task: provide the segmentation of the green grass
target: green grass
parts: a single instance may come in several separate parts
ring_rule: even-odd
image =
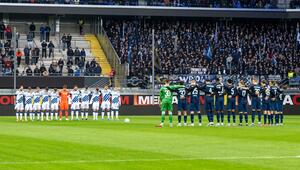
[[[180,127],[169,128],[167,125],[163,128],[153,127],[159,122],[160,117],[130,117],[131,121],[128,125],[120,121],[110,122],[106,121],[44,122],[30,122],[16,123],[14,117],[0,117],[0,169],[6,170],[15,169],[25,169],[29,170],[36,169],[42,170],[51,169],[55,170],[62,169],[66,170],[89,169],[119,169],[123,170],[132,169],[136,170],[181,169],[209,169],[214,170],[223,169],[247,169],[251,170],[266,169],[293,169],[297,170],[300,169],[300,116],[285,116],[285,126],[275,127]]]

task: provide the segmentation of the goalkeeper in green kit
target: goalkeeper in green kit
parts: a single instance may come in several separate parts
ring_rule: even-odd
[[[184,85],[171,85],[170,87],[170,82],[169,80],[165,80],[165,83],[163,87],[161,87],[160,92],[160,99],[161,117],[161,122],[159,126],[159,127],[163,127],[165,118],[166,111],[169,115],[170,127],[173,127],[172,120],[173,103],[172,105],[173,97],[173,91],[181,87],[184,87]]]

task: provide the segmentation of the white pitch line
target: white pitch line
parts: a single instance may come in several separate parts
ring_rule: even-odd
[[[166,161],[172,161],[191,160],[240,160],[245,159],[243,160],[250,159],[296,159],[300,159],[300,155],[296,156],[262,156],[236,157],[210,157],[204,158],[206,157],[200,158],[171,158],[163,159],[165,158],[159,159],[130,159],[102,160],[67,160],[47,161],[23,161],[1,162],[0,160],[0,165],[19,164],[60,164],[79,163],[83,163],[81,164],[88,163],[109,163],[128,162],[147,162]]]

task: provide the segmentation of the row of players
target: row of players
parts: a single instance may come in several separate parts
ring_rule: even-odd
[[[222,82],[220,78],[217,78],[215,83],[207,79],[203,85],[198,85],[193,79],[188,87],[183,85],[184,83],[180,81],[180,85],[170,85],[168,79],[160,91],[160,96],[162,116],[160,126],[163,126],[164,122],[164,115],[169,112],[170,125],[172,126],[172,100],[173,92],[177,92],[178,104],[178,126],[181,126],[182,114],[184,117],[184,125],[187,125],[187,114],[188,106],[187,97],[190,96],[190,110],[191,126],[194,126],[194,116],[195,112],[198,114],[199,126],[202,126],[202,116],[200,112],[200,92],[204,91],[204,109],[206,112],[208,119],[208,126],[214,126],[214,112],[215,110],[217,121],[217,126],[224,125],[224,96],[227,95],[227,118],[228,126],[231,126],[231,116],[234,127],[236,124],[236,114],[235,116],[236,109],[239,114],[239,125],[242,126],[243,120],[244,118],[246,126],[248,126],[248,117],[247,106],[252,109],[251,125],[254,127],[256,115],[258,118],[258,126],[262,125],[262,114],[263,116],[263,125],[283,125],[283,88],[279,87],[276,82],[263,80],[259,83],[257,79],[253,78],[252,83],[249,87],[246,86],[244,81],[240,80],[236,86],[231,79],[228,79],[225,85]],[[274,116],[275,118],[275,124],[274,121]]]
[[[71,113],[71,120],[74,120],[74,115],[76,120],[79,120],[79,113],[81,112],[81,120],[87,120],[89,113],[90,105],[93,112],[93,120],[98,120],[98,115],[100,106],[101,104],[101,117],[103,120],[106,111],[108,121],[109,120],[114,118],[114,114],[117,120],[118,119],[119,113],[119,109],[121,105],[120,93],[118,89],[110,90],[106,85],[102,91],[97,88],[94,90],[90,90],[87,88],[81,90],[80,91],[76,85],[70,92],[65,85],[61,91],[56,89],[50,90],[46,87],[43,91],[38,87],[34,90],[30,87],[26,90],[24,90],[22,85],[16,92],[15,108],[16,112],[16,117],[17,121],[29,120],[27,119],[28,114],[31,121],[35,120],[35,116],[37,116],[37,120],[43,121],[44,119],[49,120],[58,119],[58,111],[59,113],[59,120],[62,120],[62,115],[64,111],[66,119],[68,121],[68,111],[70,105]]]

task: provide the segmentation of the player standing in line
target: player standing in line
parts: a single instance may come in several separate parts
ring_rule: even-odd
[[[166,112],[169,114],[170,127],[173,127],[173,123],[172,125],[173,120],[172,113],[173,109],[173,105],[172,103],[173,99],[173,95],[172,91],[174,91],[178,88],[183,87],[185,86],[179,85],[174,85],[170,86],[170,82],[169,80],[165,80],[165,82],[164,86],[160,88],[160,98],[161,116],[161,122],[159,126],[159,127],[163,127],[164,125],[165,116]]]
[[[90,100],[90,104],[92,104],[93,116],[93,120],[98,120],[98,116],[99,108],[100,101],[101,91],[100,93],[99,88],[96,88],[94,92],[92,92],[92,96]]]
[[[248,100],[248,96],[249,90],[245,85],[244,81],[242,80],[240,80],[239,84],[237,90],[238,88],[238,105],[239,117],[240,121],[239,126],[242,126],[243,119],[243,115],[245,118],[246,126],[248,126],[248,114],[247,110]]]
[[[25,111],[24,115],[25,117],[25,121],[27,121],[27,115],[29,115],[30,120],[33,121],[32,117],[33,119],[32,110],[33,112],[32,108],[33,109],[32,103],[33,105],[33,96],[32,92],[31,87],[28,87],[28,91],[26,92],[25,93]]]
[[[75,112],[76,120],[79,120],[79,116],[80,104],[80,100],[79,102],[80,96],[80,90],[79,92],[78,87],[76,84],[73,89],[70,93],[71,97],[71,120],[74,120],[74,114]]]
[[[224,96],[225,92],[223,83],[222,83],[220,78],[216,78],[216,83],[215,87],[216,91],[216,104],[215,104],[217,115],[217,126],[224,126]],[[221,125],[220,122],[220,118],[221,120]]]
[[[56,88],[54,88],[54,90],[50,93],[51,101],[50,99],[51,103],[51,109],[50,120],[53,120],[53,116],[55,113],[55,120],[58,120],[58,108],[59,98],[59,94]]]
[[[59,93],[60,99],[59,103],[60,101],[60,122],[62,119],[62,115],[63,111],[65,112],[65,116],[67,121],[69,120],[68,117],[69,100],[69,95],[70,95],[66,85],[64,85],[62,90]]]
[[[110,91],[108,87],[107,84],[101,92],[101,107],[102,111],[101,116],[102,121],[104,119],[105,111],[107,112],[107,119],[110,120],[110,114],[111,98],[111,89]]]
[[[113,121],[114,119],[114,111],[115,113],[116,120],[119,120],[119,111],[121,104],[121,97],[120,92],[118,88],[115,88],[111,93],[112,102],[111,107],[111,117]]]
[[[226,84],[225,89],[227,96],[227,112],[228,118],[227,116],[228,122],[228,126],[230,126],[230,118],[232,114],[233,122],[233,126],[237,125],[236,124],[236,117],[235,113],[236,107],[236,99],[237,93],[238,95],[237,89],[233,84],[232,80],[230,79],[227,80],[227,86]]]
[[[255,116],[258,115],[258,125],[261,126],[261,115],[262,117],[261,110],[261,105],[262,97],[261,99],[262,88],[259,84],[257,79],[253,78],[255,79],[252,79],[252,84],[249,89],[249,93],[251,97],[252,111],[252,124],[250,125],[254,126],[255,124],[254,125],[255,120]]]
[[[16,118],[17,123],[18,121],[22,121],[22,113],[24,110],[24,93],[23,86],[20,86],[19,90],[17,90],[15,95],[16,95],[15,102]]]
[[[279,122],[278,120],[279,125],[283,125],[283,102],[285,95],[284,97],[284,93],[283,89],[284,90],[288,87],[287,86],[283,86],[283,88],[284,89],[279,88],[279,91],[277,92],[279,92],[277,100],[277,110],[278,116]]]
[[[180,87],[182,88],[178,88],[175,92],[177,93],[178,107],[178,125],[176,125],[180,127],[182,124],[181,125],[182,114],[183,112],[184,118],[184,126],[187,126],[187,96],[188,92],[186,88],[184,87]],[[182,81],[181,80],[180,85],[184,85],[184,82]],[[193,114],[195,113],[192,111],[190,111],[194,113],[191,114]],[[193,124],[193,121],[190,122]]]
[[[85,120],[88,120],[88,116],[89,106],[90,96],[91,92],[87,89],[89,88],[87,87],[83,90],[82,90],[80,94],[81,94],[80,99],[81,97],[81,116],[82,120],[84,120],[84,116],[85,116]]]
[[[263,80],[261,84],[263,90],[262,93],[262,99],[263,97],[262,102],[263,109],[264,119],[264,125],[267,125],[267,121],[268,119],[268,123],[269,125],[271,121],[270,112],[270,89],[268,85],[267,84],[266,80]]]
[[[191,80],[191,83],[189,88],[188,88],[186,93],[190,93],[190,109],[191,125],[189,126],[194,126],[194,113],[197,112],[198,116],[199,126],[202,126],[202,116],[200,112],[200,88],[197,84],[196,80]],[[187,116],[185,114],[184,121],[186,123]],[[184,88],[183,86],[182,88]],[[187,111],[187,108],[186,109]]]
[[[40,116],[41,104],[41,92],[39,87],[36,87],[36,91],[34,92],[33,93],[33,111],[36,112],[33,115],[33,121],[35,118],[35,114],[37,115],[37,120],[40,120]]]
[[[269,82],[270,86],[270,102],[271,118],[271,124],[274,125],[274,115],[275,117],[275,124],[278,125],[278,122],[279,118],[277,114],[277,101],[279,93],[279,88],[275,83],[274,81],[271,81]]]
[[[204,85],[200,87],[200,91],[201,89],[205,94],[205,110],[207,114],[208,120],[208,126],[213,126],[214,124],[214,117],[213,113],[214,107],[214,96],[216,91],[215,87],[209,79],[207,79]]]
[[[44,114],[46,114],[46,120],[49,121],[49,117],[50,103],[50,96],[49,91],[47,86],[44,90],[44,91],[41,92],[42,98],[42,106],[41,117],[41,121],[44,121]]]

